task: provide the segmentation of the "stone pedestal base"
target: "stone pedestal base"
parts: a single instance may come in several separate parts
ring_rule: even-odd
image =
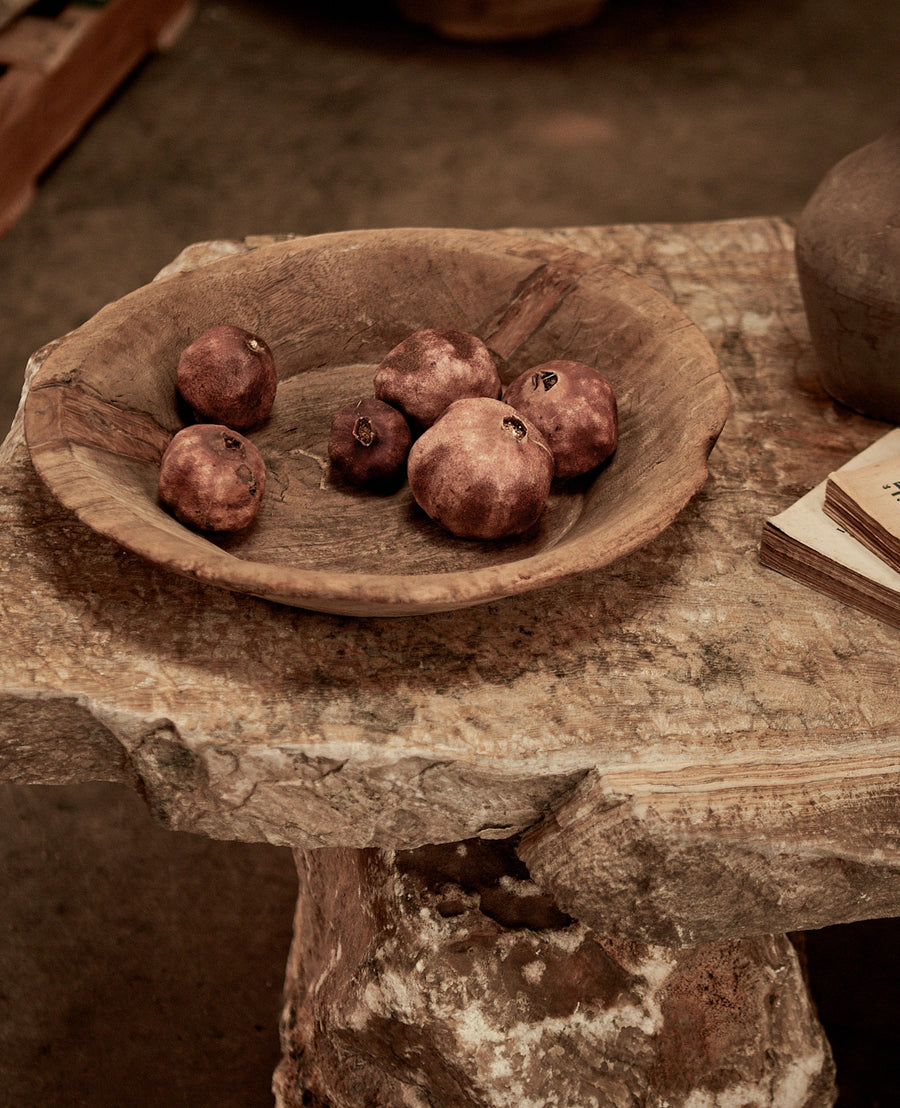
[[[274,1077],[278,1108],[634,1108],[829,1108],[836,1100],[831,1052],[812,1008],[795,949],[786,936],[767,936],[672,950],[600,936],[566,915],[531,881],[511,842],[472,841],[405,852],[339,849],[296,852],[300,889],[282,1025],[283,1060]]]

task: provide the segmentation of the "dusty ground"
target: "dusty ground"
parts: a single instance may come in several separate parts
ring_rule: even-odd
[[[891,126],[900,111],[900,6],[877,0],[612,0],[590,28],[533,43],[483,47],[441,41],[396,19],[386,4],[369,3],[362,18],[343,3],[225,2],[200,2],[197,16],[170,53],[150,59],[43,180],[35,202],[0,242],[0,426],[11,419],[28,353],[151,277],[188,242],[262,232],[306,232],[398,225],[529,226],[797,214],[827,167]],[[269,1104],[281,973],[289,940],[294,884],[290,855],[274,848],[212,842],[154,828],[137,797],[114,786],[0,789],[0,1106],[255,1108]],[[838,1058],[843,1108],[886,1108],[900,1102],[896,1068],[900,995],[895,951],[900,924],[884,920],[811,933],[807,941],[813,987]]]

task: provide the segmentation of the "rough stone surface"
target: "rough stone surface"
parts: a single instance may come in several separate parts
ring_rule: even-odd
[[[755,219],[698,225],[648,225],[542,232],[548,239],[600,255],[643,277],[682,307],[714,344],[733,393],[733,412],[710,458],[712,476],[703,492],[657,540],[606,570],[481,608],[402,620],[354,619],[311,614],[193,584],[145,563],[90,532],[51,498],[33,472],[18,422],[3,448],[0,464],[0,607],[5,633],[2,695],[13,710],[0,716],[3,776],[19,783],[103,777],[137,783],[161,823],[207,835],[292,845],[413,848],[426,843],[519,834],[554,815],[589,852],[548,832],[559,853],[535,870],[577,918],[612,920],[620,936],[669,944],[819,926],[888,914],[900,907],[900,733],[896,662],[899,632],[764,569],[756,557],[761,523],[886,429],[831,403],[817,383],[794,267],[790,229],[783,222]],[[725,873],[728,882],[714,905],[696,891],[715,887]],[[593,849],[615,823],[606,859]],[[21,731],[23,713],[41,725]]]
[[[729,919],[736,935],[764,934],[774,920],[791,920],[790,929],[816,928],[824,910],[835,917],[852,914],[863,903],[872,917],[894,913],[897,893],[896,833],[892,785],[873,782],[863,758],[842,787],[843,816],[821,812],[802,781],[797,781],[790,769],[773,769],[769,781],[743,779],[740,784],[722,767],[695,768],[627,784],[629,772],[604,776],[592,772],[548,818],[527,833],[520,846],[521,856],[533,874],[563,905],[600,932],[677,946],[722,938],[722,920]],[[767,811],[765,832],[753,832],[747,807]],[[886,843],[890,853],[880,857]]]
[[[452,50],[377,19],[381,4],[366,5],[363,23],[340,19],[340,4],[252,4],[244,0],[205,2],[177,50],[152,60],[43,182],[32,207],[0,244],[0,369],[2,426],[9,427],[29,352],[151,276],[185,241],[270,227],[316,231],[414,221],[417,225],[483,227],[527,221],[545,226],[654,219],[688,220],[798,210],[826,167],[889,125],[897,107],[899,6],[876,0],[803,0],[796,4],[674,4],[661,0],[611,0],[596,25],[524,52]],[[251,1066],[257,1041],[270,1042],[270,1006],[260,1006],[266,1032],[248,1031],[240,1006],[215,976],[226,965],[238,984],[280,975],[280,945],[273,941],[272,971],[256,963],[223,896],[232,937],[216,945],[176,911],[155,933],[146,931],[139,904],[128,904],[149,959],[142,963],[129,923],[116,930],[124,876],[133,863],[136,896],[156,905],[173,881],[197,879],[191,899],[216,919],[211,897],[238,843],[206,843],[207,865],[177,846],[189,837],[169,834],[148,857],[140,811],[129,847],[108,858],[115,835],[95,829],[103,805],[83,800],[62,826],[53,818],[58,797],[93,797],[99,786],[15,788],[28,805],[34,837],[27,854],[17,817],[5,809],[1,928],[8,957],[3,989],[28,1052],[1,1049],[4,1092],[11,1105],[53,1104],[65,1087],[72,1103],[157,1108],[183,1104],[270,1108],[268,1051]],[[840,1102],[850,1108],[900,1104],[896,1069],[897,978],[889,956],[899,937],[890,920],[817,931],[830,954],[818,967],[821,986],[831,991],[835,1049],[845,1042]],[[159,1002],[170,965],[186,955],[207,986],[186,1004]],[[43,701],[40,727],[18,717],[17,736],[41,757],[41,734],[71,734],[72,705],[52,720]],[[255,898],[252,878],[278,850],[263,848],[236,894]],[[132,974],[108,959],[110,945],[134,958]],[[71,1037],[47,1033],[66,1010],[71,1012]],[[86,896],[83,856],[100,868]],[[210,1011],[223,1035],[208,1048]],[[19,908],[26,923],[15,937],[8,927]],[[97,1026],[119,1032],[114,1053]],[[254,941],[266,925],[251,912]],[[34,967],[51,976],[48,989]]]
[[[786,937],[764,936],[677,951],[605,937],[566,916],[530,879],[509,842],[474,841],[407,852],[334,849],[296,853],[300,890],[282,1026],[284,1057],[275,1080],[278,1108],[360,1108],[619,1108],[823,1108],[834,1103],[833,1066],[828,1046],[810,1006],[796,952]]]

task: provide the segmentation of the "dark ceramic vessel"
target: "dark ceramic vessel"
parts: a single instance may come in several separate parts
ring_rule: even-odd
[[[796,228],[796,260],[802,294],[822,383],[830,395],[848,407],[871,417],[900,424],[900,124],[879,139],[846,157],[828,172],[802,212]]]

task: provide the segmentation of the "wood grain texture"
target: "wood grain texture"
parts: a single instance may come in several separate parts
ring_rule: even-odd
[[[0,29],[12,23],[19,15],[27,10],[33,4],[34,0],[0,0]]]
[[[188,0],[112,0],[98,8],[75,4],[66,5],[54,16],[27,11],[32,5],[13,2],[0,3],[0,107],[0,141],[4,169],[0,186],[0,233],[6,230],[20,213],[33,192],[40,175],[71,142],[126,77],[159,43],[163,47],[194,8]]]
[[[780,221],[754,219],[712,224],[565,229],[543,235],[631,271],[672,299],[695,321],[716,350],[733,398],[732,413],[711,455],[708,485],[670,527],[649,544],[613,565],[535,592],[474,608],[401,620],[357,619],[306,612],[208,587],[166,572],[98,537],[47,493],[29,460],[19,417],[0,455],[0,610],[4,632],[1,692],[14,701],[50,700],[59,707],[23,749],[13,722],[0,715],[0,739],[11,751],[3,772],[13,780],[61,779],[68,758],[66,720],[78,735],[76,768],[108,760],[111,774],[134,775],[160,821],[215,836],[294,844],[401,847],[535,830],[528,861],[570,910],[635,939],[671,942],[818,926],[893,913],[900,907],[900,699],[896,683],[899,632],[760,566],[756,552],[762,523],[887,430],[830,402],[818,384],[794,268],[790,228]],[[116,763],[103,743],[111,733],[122,747],[125,763]],[[93,740],[83,712],[99,724]]]
[[[26,406],[26,437],[37,468],[59,499],[91,526],[142,556],[197,579],[298,606],[353,615],[406,615],[462,607],[553,584],[571,574],[601,567],[648,541],[668,525],[706,480],[708,454],[726,418],[729,397],[708,342],[683,313],[646,284],[588,254],[504,234],[445,230],[359,231],[279,242],[170,276],[109,306],[52,352],[35,378]],[[375,368],[396,343],[424,327],[453,328],[478,334],[495,353],[503,381],[559,355],[600,367],[616,388],[620,417],[619,447],[609,463],[578,481],[557,482],[541,519],[522,536],[500,542],[461,542],[434,524],[417,507],[407,485],[390,497],[352,493],[329,473],[327,445],[332,415],[341,407],[372,394]],[[280,382],[271,418],[249,434],[268,467],[268,491],[254,527],[218,541],[188,531],[159,506],[156,486],[160,454],[183,421],[176,404],[174,373],[180,351],[208,327],[232,323],[259,334],[273,351]]]

